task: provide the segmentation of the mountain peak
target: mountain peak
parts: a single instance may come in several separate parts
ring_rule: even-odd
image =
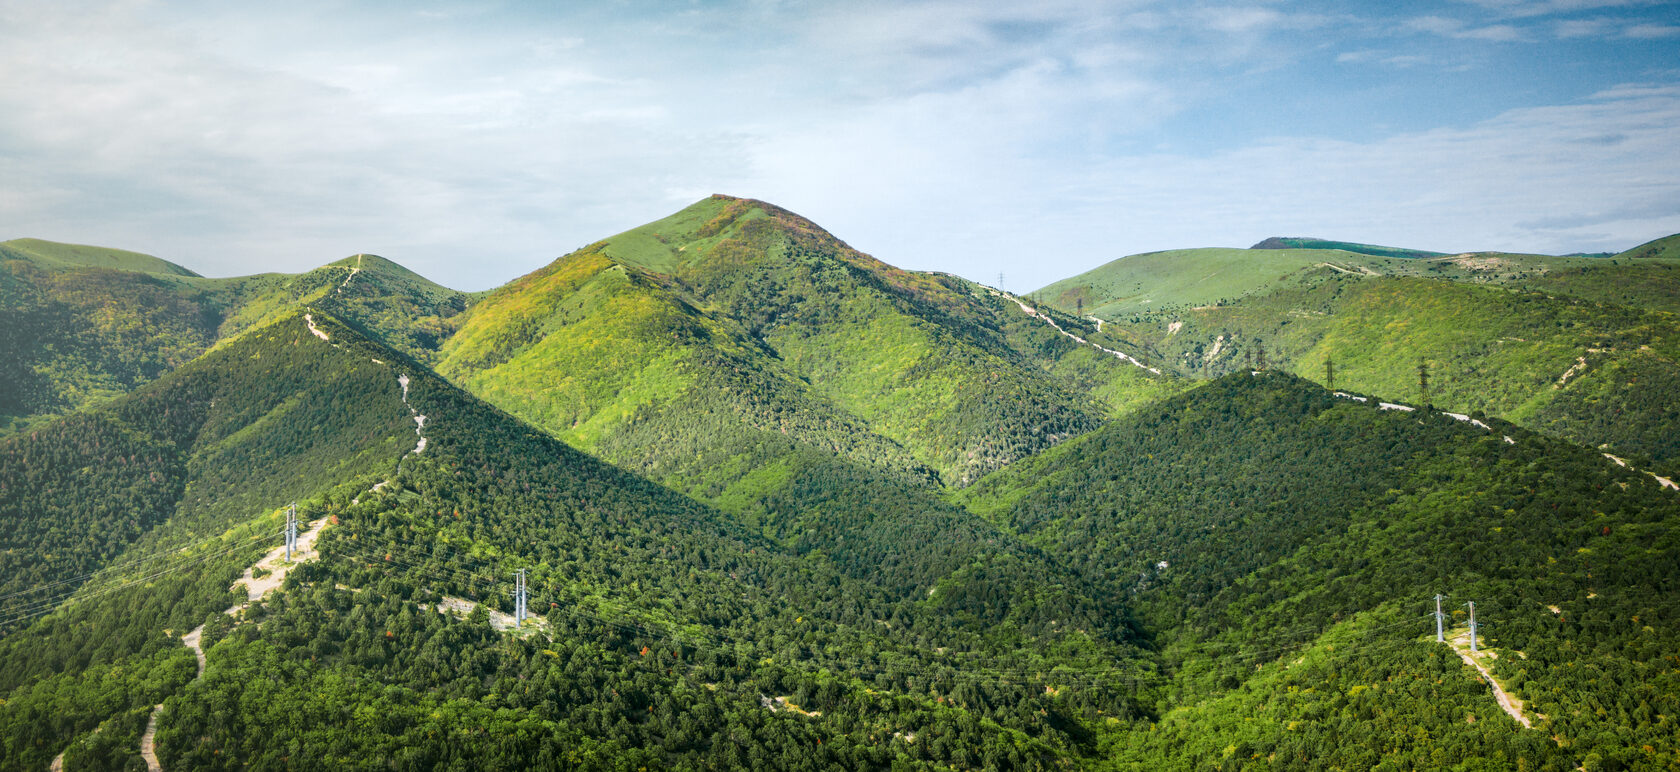
[[[744,236],[751,240],[766,228],[801,238],[817,238],[849,253],[851,248],[810,220],[779,206],[761,200],[714,193],[666,217],[624,232],[592,245],[592,249],[618,262],[663,274],[677,274],[702,263],[728,258],[714,249],[721,243]]]

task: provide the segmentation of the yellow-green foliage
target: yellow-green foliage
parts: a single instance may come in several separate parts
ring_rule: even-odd
[[[603,434],[632,415],[640,407],[662,403],[691,386],[691,380],[679,366],[690,356],[681,344],[686,340],[709,340],[716,335],[698,317],[688,314],[657,288],[636,284],[623,268],[594,252],[564,257],[550,273],[517,283],[511,291],[495,293],[471,312],[461,332],[445,346],[439,370],[496,405],[552,431],[578,447],[596,449]]]

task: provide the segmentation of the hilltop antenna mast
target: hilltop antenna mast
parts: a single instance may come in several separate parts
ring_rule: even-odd
[[[1441,608],[1441,602],[1444,596],[1438,593],[1435,596],[1435,611],[1434,613],[1437,631],[1437,642],[1445,642],[1444,635],[1444,619],[1445,615]]]
[[[288,506],[285,538],[286,560],[292,562],[297,543],[297,521],[296,504],[294,502]]]

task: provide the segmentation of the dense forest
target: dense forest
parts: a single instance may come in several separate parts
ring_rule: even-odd
[[[122,556],[132,562],[196,536],[186,553],[154,559],[150,573],[117,561],[65,605],[3,640],[7,766],[37,766],[76,739],[67,768],[129,765],[146,705],[164,702],[156,744],[166,765],[195,768],[269,763],[282,756],[353,766],[389,755],[422,767],[454,760],[476,767],[516,765],[545,754],[608,766],[948,763],[1024,766],[1096,752],[1092,723],[1141,718],[1146,701],[1081,677],[1088,670],[1151,673],[1154,666],[1124,610],[1071,582],[1046,582],[1058,571],[1035,552],[929,496],[880,511],[865,511],[903,488],[872,494],[856,484],[891,484],[815,463],[791,494],[823,502],[798,508],[833,515],[789,550],[713,509],[583,455],[416,369],[405,404],[427,417],[424,453],[408,454],[413,433],[391,368],[402,357],[319,315],[322,342],[296,317],[247,337],[110,406],[137,422],[164,403],[196,406],[191,419],[162,421],[193,447],[185,486],[166,522]],[[274,531],[276,503],[300,498],[303,520],[331,517],[320,560],[287,578],[287,591],[232,618],[221,613],[233,577]],[[546,620],[524,635],[499,634],[485,624],[488,609],[510,610],[508,571],[531,569],[532,605]],[[204,621],[210,669],[197,680],[179,634]],[[859,532],[858,517],[881,536],[855,548],[824,530]],[[447,596],[484,609],[458,619],[433,608]],[[343,716],[341,721],[310,724],[305,716]],[[50,443],[55,434],[8,441]]]
[[[1667,716],[1680,709],[1679,619],[1680,495],[1591,451],[1484,418],[1488,430],[1440,413],[1379,408],[1373,402],[1342,398],[1283,372],[1224,377],[1166,404],[1162,410],[1111,424],[962,492],[964,502],[1129,600],[1176,678],[1159,728],[1171,730],[1120,754],[1139,765],[1179,758],[1186,749],[1213,765],[1232,763],[1218,752],[1237,740],[1257,757],[1356,766],[1433,767],[1439,759],[1489,755],[1494,767],[1570,768],[1584,760],[1655,769],[1674,764],[1680,740]],[[1484,690],[1474,702],[1461,687],[1426,683],[1457,671],[1449,649],[1432,641],[1429,597],[1449,593],[1457,627],[1471,599],[1484,614],[1486,644],[1502,653],[1492,671],[1541,715],[1550,741],[1521,731],[1499,740],[1507,728]],[[1388,724],[1422,726],[1431,742],[1419,744],[1382,727]],[[1217,666],[1234,658],[1259,668],[1236,675]],[[1258,724],[1242,719],[1270,710]]]

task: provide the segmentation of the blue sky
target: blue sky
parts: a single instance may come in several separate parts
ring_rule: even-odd
[[[765,199],[806,215],[855,246],[897,266],[948,271],[1023,291],[1133,252],[1192,246],[1244,246],[1271,235],[1310,235],[1439,250],[1604,251],[1680,231],[1680,5],[1629,0],[1444,0],[1440,2],[1021,2],[411,3],[36,2],[0,1],[0,238],[28,236],[145,250],[213,276],[308,268],[355,252],[377,252],[463,290],[495,286],[589,242],[664,215],[715,191]]]

